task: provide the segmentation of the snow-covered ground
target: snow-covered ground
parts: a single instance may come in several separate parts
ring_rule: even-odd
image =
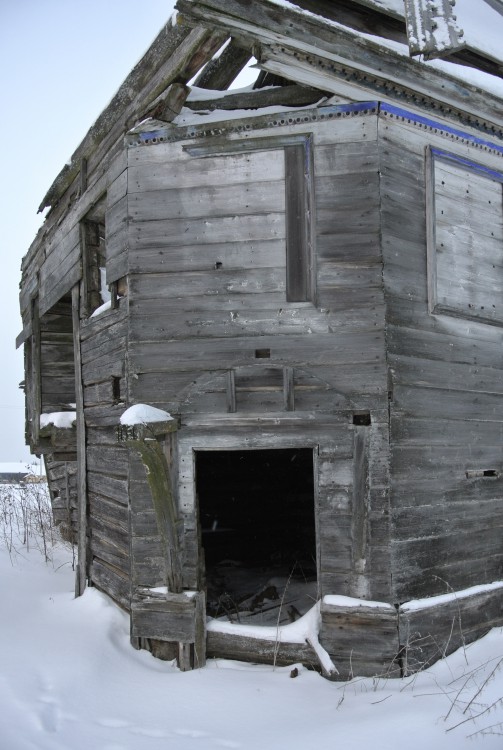
[[[503,629],[495,629],[482,640],[455,653],[427,671],[407,679],[355,679],[347,683],[330,682],[298,665],[298,677],[291,678],[291,668],[274,668],[220,660],[210,662],[206,668],[186,673],[129,646],[129,618],[96,589],[88,589],[82,597],[75,600],[71,550],[61,544],[49,545],[46,563],[43,544],[34,522],[27,549],[18,516],[0,492],[0,708],[0,750],[200,750],[210,748],[240,748],[244,750],[297,750],[339,748],[346,750],[369,748],[376,750],[403,745],[409,750],[459,750],[476,747],[492,750],[503,748]]]

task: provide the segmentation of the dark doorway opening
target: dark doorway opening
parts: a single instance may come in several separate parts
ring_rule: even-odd
[[[208,615],[239,623],[246,622],[263,625],[284,624],[294,621],[314,605],[317,595],[316,536],[315,529],[313,451],[309,449],[279,449],[273,450],[217,451],[200,451],[196,453],[196,483],[202,544],[205,564]]]

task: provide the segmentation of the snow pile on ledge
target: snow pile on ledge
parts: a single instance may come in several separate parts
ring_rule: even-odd
[[[396,610],[390,603],[355,598],[342,595],[325,595],[323,598],[323,603],[329,605],[343,607],[356,607],[379,608],[386,608]]]
[[[52,425],[57,428],[72,428],[76,421],[76,411],[66,411],[64,412],[60,412],[44,413],[40,415],[40,428],[42,429],[48,425]]]
[[[497,581],[492,583],[474,586],[463,590],[455,591],[445,594],[432,597],[414,600],[402,604],[400,608],[401,612],[414,611],[444,604],[464,598],[491,591],[499,588],[503,588],[503,581]]]
[[[166,411],[144,404],[137,404],[128,408],[120,417],[120,424],[124,425],[133,426],[139,424],[146,424],[156,422],[174,421],[172,416]]]

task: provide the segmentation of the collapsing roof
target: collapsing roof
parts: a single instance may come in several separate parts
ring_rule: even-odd
[[[63,194],[76,178],[85,179],[86,163],[99,148],[102,153],[128,130],[147,118],[167,122],[173,121],[184,105],[195,111],[202,110],[201,97],[190,97],[191,87],[222,91],[227,89],[254,55],[259,73],[252,91],[219,99],[209,109],[256,109],[266,106],[303,106],[320,100],[320,92],[354,98],[355,84],[361,91],[361,101],[385,96],[402,101],[419,101],[422,93],[438,103],[473,115],[469,124],[495,131],[503,126],[500,100],[466,83],[460,82],[405,56],[407,43],[410,54],[429,58],[439,57],[498,76],[503,74],[503,64],[490,52],[484,52],[480,40],[461,28],[453,13],[454,0],[404,0],[342,0],[336,4],[328,0],[261,0],[250,5],[246,0],[178,0],[175,12],[89,131],[40,204],[39,211],[55,206]],[[493,14],[491,22],[503,24],[500,0],[479,1],[480,9]],[[486,120],[481,123],[478,112],[486,112]]]

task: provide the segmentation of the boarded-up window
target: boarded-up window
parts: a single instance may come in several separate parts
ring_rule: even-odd
[[[479,320],[496,325],[503,324],[503,195],[502,191],[503,175],[478,164],[432,148],[428,159],[430,187],[428,255],[430,311]]]
[[[218,165],[220,193],[224,196],[227,180],[231,195],[226,201],[226,212],[231,216],[243,217],[237,226],[230,225],[231,234],[226,238],[228,242],[236,242],[244,237],[252,241],[262,240],[267,228],[271,228],[271,237],[283,240],[282,261],[284,268],[283,285],[287,302],[315,301],[315,279],[313,251],[313,177],[312,138],[306,134],[286,137],[253,138],[216,144],[210,143],[185,146],[184,150],[193,156],[207,158],[211,165]],[[202,197],[193,201],[195,206],[199,205],[209,213],[208,218],[213,220],[217,215],[216,198],[219,194],[214,189],[207,200]],[[242,167],[243,155],[247,155],[247,172]],[[277,168],[281,163],[281,183],[277,178]],[[241,185],[237,183],[241,171],[245,180]],[[226,267],[221,261],[215,268]],[[252,217],[256,228],[249,224]],[[201,173],[210,171],[201,167]],[[243,268],[247,264],[243,258]]]

